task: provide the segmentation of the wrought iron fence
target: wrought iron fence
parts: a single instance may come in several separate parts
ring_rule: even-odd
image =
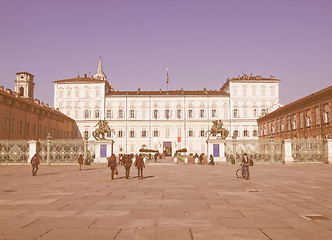
[[[80,155],[84,155],[84,140],[79,140],[71,139],[69,140],[48,140],[40,141],[39,150],[39,158],[41,163],[48,163],[47,160],[47,154],[49,154],[49,162],[52,164],[71,164],[76,163],[79,156]]]
[[[239,163],[243,160],[241,158],[244,153],[247,153],[250,158],[256,163],[283,163],[282,154],[282,140],[275,140],[264,139],[260,140],[237,140],[225,141],[225,156],[227,161],[231,162],[233,157],[235,159],[235,163]]]
[[[20,140],[0,140],[0,163],[5,164],[12,164],[16,163],[20,164],[29,162],[28,161],[29,155],[29,143],[28,141]]]
[[[295,163],[296,162],[324,162],[324,140],[322,139],[313,139],[310,138],[306,139],[294,139],[292,142],[292,155]]]

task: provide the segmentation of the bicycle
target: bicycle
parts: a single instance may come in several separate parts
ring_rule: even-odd
[[[248,170],[246,171],[244,171],[244,176],[242,173],[242,167],[243,163],[241,163],[240,166],[240,168],[236,170],[236,175],[238,178],[242,178],[248,180],[250,175],[249,174],[249,167],[248,165]]]

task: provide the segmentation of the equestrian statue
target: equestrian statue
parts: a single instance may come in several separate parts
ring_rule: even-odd
[[[99,120],[99,121],[95,127],[98,126],[92,133],[93,137],[97,140],[105,140],[105,133],[111,132],[115,133],[114,129],[111,129],[109,126],[107,121],[103,120]]]
[[[227,135],[228,137],[229,131],[227,129],[223,128],[223,124],[221,120],[220,119],[218,120],[214,120],[210,130],[207,130],[208,136],[207,142],[208,141],[211,135],[217,137],[217,139],[226,139]],[[220,134],[220,136],[217,135]]]

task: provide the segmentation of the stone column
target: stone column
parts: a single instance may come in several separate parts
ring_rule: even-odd
[[[31,158],[33,157],[36,152],[37,154],[37,141],[35,140],[30,140],[29,143],[29,157],[27,161],[29,161],[26,163],[30,163]]]
[[[284,158],[283,160],[285,164],[291,164],[295,161],[294,160],[292,156],[292,140],[288,139],[287,139],[285,140],[284,141],[284,152],[283,154]]]
[[[332,139],[327,139],[327,159],[328,157],[327,162],[327,163],[332,164]]]
[[[51,145],[51,137],[50,132],[47,137],[47,165],[50,165],[50,159]]]

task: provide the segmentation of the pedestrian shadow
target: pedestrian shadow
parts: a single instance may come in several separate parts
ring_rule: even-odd
[[[144,176],[143,179],[152,178],[155,176]],[[139,177],[137,176],[131,178],[136,179]]]

